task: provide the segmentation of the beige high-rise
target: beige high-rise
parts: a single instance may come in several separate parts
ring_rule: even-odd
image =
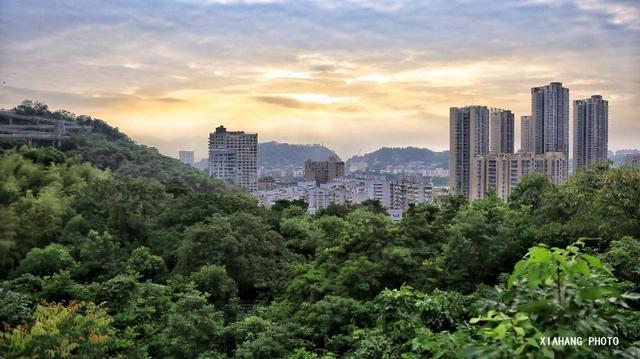
[[[218,178],[233,182],[249,192],[257,191],[257,154],[258,134],[248,134],[242,131],[227,131],[224,126],[219,126],[209,137],[209,175]]]

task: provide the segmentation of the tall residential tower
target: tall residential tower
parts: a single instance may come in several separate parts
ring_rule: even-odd
[[[485,106],[469,106],[465,107],[450,107],[450,190],[454,193],[469,196],[471,187],[472,167],[476,155],[483,155],[488,153],[489,149],[489,109]]]
[[[608,101],[603,100],[602,96],[595,95],[587,99],[578,100],[574,101],[574,136],[573,143],[574,171],[578,170],[592,163],[607,160],[608,138]]]
[[[257,191],[257,134],[247,134],[242,131],[227,131],[224,126],[219,126],[209,137],[209,175],[218,178],[233,182],[249,192]]]
[[[532,116],[521,116],[521,145],[520,143],[521,152],[531,153],[535,153],[534,140],[534,135],[533,131],[534,131],[532,120]]]
[[[551,82],[549,85],[531,88],[532,100],[532,117],[534,141],[533,147],[536,154],[543,154],[551,152],[562,153],[565,157],[565,159],[569,159],[569,89],[562,86],[562,82]],[[568,173],[568,161],[564,160],[567,166],[564,172]]]
[[[490,108],[490,115],[489,146],[489,151],[495,153],[514,153],[514,134],[515,130],[514,125],[514,114],[509,110]]]
[[[559,152],[564,154],[568,159],[569,151],[569,89],[563,87],[561,82],[553,82],[548,85],[539,87],[535,87],[531,89],[532,99],[532,116],[534,140],[534,149],[536,154],[543,154],[549,152]]]

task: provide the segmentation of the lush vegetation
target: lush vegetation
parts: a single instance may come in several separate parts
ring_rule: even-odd
[[[0,350],[4,357],[151,358],[401,358],[628,357],[640,357],[640,316],[637,292],[640,288],[640,170],[597,165],[575,174],[567,184],[555,187],[543,176],[528,176],[505,204],[493,194],[472,203],[454,195],[436,203],[413,206],[400,223],[391,222],[377,202],[356,206],[332,206],[314,216],[307,216],[303,203],[282,201],[270,209],[259,207],[255,199],[136,144],[101,121],[72,116],[79,121],[92,121],[95,132],[84,138],[75,138],[62,148],[5,148],[0,155]],[[545,338],[582,336],[586,345],[543,345]],[[618,337],[616,345],[588,346],[589,337]]]

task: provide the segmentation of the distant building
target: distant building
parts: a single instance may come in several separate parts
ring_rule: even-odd
[[[389,182],[382,178],[374,178],[366,181],[365,184],[366,191],[368,198],[379,201],[382,206],[386,208],[390,208],[391,198]]]
[[[496,153],[514,153],[514,135],[515,131],[514,122],[514,114],[509,110],[495,108],[491,108],[490,112],[489,147],[489,151]]]
[[[250,192],[257,191],[257,152],[258,134],[248,134],[242,131],[227,131],[224,126],[219,126],[209,137],[209,174],[214,177],[230,181]]]
[[[485,106],[469,106],[460,108],[456,107],[450,108],[450,157],[449,174],[450,192],[464,195],[468,197],[470,192],[470,181],[472,170],[473,159],[478,155],[484,155],[488,153],[489,149],[489,109]]]
[[[182,150],[180,151],[179,152],[179,160],[184,163],[191,165],[195,164],[195,155],[194,151],[186,151]]]
[[[404,210],[408,209],[410,204],[414,204],[424,202],[429,202],[433,201],[433,185],[430,183],[419,183],[415,181],[404,179],[400,180],[389,182],[389,208],[393,210]]]
[[[277,183],[275,179],[271,177],[263,177],[258,180],[258,190],[261,191],[271,191],[277,188]]]
[[[603,100],[602,96],[595,95],[587,99],[578,100],[574,101],[574,143],[573,150],[574,172],[592,163],[603,161],[607,161],[608,143],[608,101]]]
[[[304,177],[305,181],[315,180],[317,184],[321,184],[336,180],[336,179],[344,177],[345,173],[345,166],[344,162],[338,160],[335,156],[331,156],[328,160],[320,161],[309,160],[305,161]]]
[[[534,130],[533,125],[532,116],[521,116],[521,145],[520,147],[522,152],[535,153],[534,138]]]
[[[559,152],[564,154],[565,158],[569,158],[569,89],[563,87],[561,82],[551,82],[549,85],[531,88],[532,100],[532,114],[534,146],[534,152],[537,154],[543,154],[549,152]],[[568,161],[567,168],[566,173],[568,170]]]
[[[524,152],[519,152],[515,154],[496,154],[492,153],[482,156],[476,156],[474,168],[475,172],[472,179],[472,191],[470,197],[472,199],[476,199],[484,197],[491,187],[494,189],[499,197],[506,201],[510,194],[517,186],[520,182],[523,176],[533,173],[545,173],[553,184],[561,184],[567,179],[567,161],[565,155],[559,152],[548,152],[544,154],[536,154]]]
[[[640,154],[626,154],[624,158],[624,165],[627,166],[635,167],[640,168]]]

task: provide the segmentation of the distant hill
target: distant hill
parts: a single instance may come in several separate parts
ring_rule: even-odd
[[[334,156],[340,158],[335,151],[328,148],[322,145],[316,144],[309,145],[307,144],[294,144],[282,143],[271,141],[272,142],[260,143],[258,146],[258,167],[273,168],[279,168],[289,166],[303,166],[306,159],[317,160],[325,160],[330,156]]]
[[[347,166],[353,162],[365,162],[368,170],[378,170],[390,165],[398,165],[410,162],[422,162],[426,165],[435,167],[448,168],[449,155],[449,151],[436,152],[428,149],[412,147],[400,148],[392,148],[384,147],[368,154],[352,156],[347,162]]]

